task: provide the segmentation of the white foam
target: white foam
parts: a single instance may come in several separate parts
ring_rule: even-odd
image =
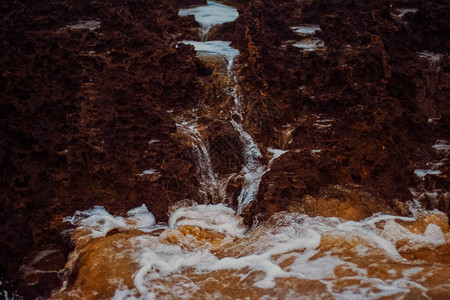
[[[287,150],[277,149],[268,147],[267,149],[269,153],[270,152],[273,155],[272,160],[274,160],[278,158],[282,155],[288,152]]]
[[[434,224],[430,223],[425,230],[424,234],[417,234],[413,233],[393,220],[389,220],[391,221],[387,221],[383,229],[382,234],[386,240],[390,241],[394,246],[397,241],[403,240],[407,240],[409,244],[402,246],[399,250],[409,249],[430,248],[434,248],[441,245],[445,244],[446,240],[444,235],[440,227]]]
[[[123,230],[130,229],[136,229],[147,232],[155,226],[155,219],[152,213],[149,212],[145,204],[139,207],[128,211],[128,218],[126,219],[120,216],[113,216],[109,213],[101,206],[96,206],[92,209],[83,211],[78,211],[71,217],[64,218],[64,221],[68,222],[74,225],[79,229],[87,229],[90,233],[84,236],[94,238],[105,237],[109,231],[119,228]]]
[[[64,220],[71,223],[79,228],[86,228],[91,232],[88,236],[95,238],[104,237],[110,231],[117,228],[122,228],[126,227],[126,220],[122,217],[115,217],[108,213],[102,206],[96,206],[92,209],[83,211],[77,211],[73,216],[69,218],[65,218]]]
[[[222,233],[235,236],[242,237],[246,230],[242,223],[241,219],[235,215],[235,211],[231,208],[228,207],[223,204],[218,204],[216,205],[198,205],[180,208],[171,214],[169,220],[169,226],[171,229],[175,229],[179,226],[184,225],[190,225],[212,230]]]
[[[268,167],[270,167],[274,161],[284,154],[288,152],[287,150],[278,149],[272,148],[268,147],[270,148],[267,148],[267,151],[272,154],[272,158],[270,160],[268,164]]]
[[[128,290],[127,288],[117,289],[114,295],[111,299],[112,300],[125,300],[138,299],[136,296],[136,291],[132,290]]]
[[[127,226],[132,227],[138,229],[142,231],[147,232],[153,231],[156,223],[155,218],[152,213],[149,212],[145,204],[142,204],[141,206],[128,211],[127,216],[128,216],[127,220],[127,224],[132,224]]]
[[[136,175],[139,175],[137,176],[151,175],[155,175],[159,173],[157,170],[153,169],[148,169],[146,170],[145,170],[141,173]]]
[[[429,224],[424,234],[414,234],[394,220],[413,221],[415,218],[378,214],[358,222],[341,220],[337,218],[309,217],[305,215],[290,213],[279,213],[250,232],[245,232],[240,219],[231,208],[220,205],[203,205],[185,206],[174,209],[169,218],[169,233],[177,230],[178,226],[190,225],[208,229],[233,237],[232,241],[219,249],[220,255],[213,253],[207,249],[191,248],[182,243],[176,244],[164,240],[165,236],[164,232],[159,236],[153,235],[131,236],[130,243],[133,247],[130,252],[139,266],[133,277],[134,286],[128,287],[120,286],[112,299],[157,299],[168,297],[183,299],[190,299],[203,292],[203,285],[207,283],[196,280],[196,274],[203,278],[209,274],[214,277],[215,272],[228,270],[246,284],[247,288],[254,287],[270,290],[277,288],[277,278],[294,278],[318,281],[326,286],[327,292],[337,299],[377,299],[381,297],[400,297],[416,290],[426,296],[427,289],[424,282],[417,279],[418,274],[423,273],[424,266],[416,261],[407,261],[398,254],[396,247],[398,241],[409,241],[404,247],[412,249],[425,247],[431,249],[445,243],[445,237],[437,225]],[[129,212],[127,217],[136,219],[145,224],[153,224],[155,220],[147,218],[148,211],[144,205]],[[391,279],[381,279],[371,272],[370,268],[384,268],[384,264],[402,264],[401,268],[388,271]],[[352,270],[350,275],[336,275],[336,267]],[[362,262],[366,258],[373,260],[373,253],[378,259],[368,267]],[[342,288],[336,289],[336,285],[343,280],[349,280],[349,284]],[[338,242],[333,246],[331,238],[344,242],[344,251]],[[100,210],[95,213],[104,217],[106,212]],[[85,216],[92,217],[92,212],[85,212]],[[346,240],[352,248],[346,248]],[[224,297],[218,291],[217,298]],[[225,248],[231,248],[231,253]]]
[[[207,1],[207,5],[192,8],[182,9],[179,10],[179,15],[181,16],[194,15],[197,22],[201,24],[205,33],[213,26],[225,23],[234,21],[239,16],[237,11],[235,8],[217,3],[213,1]]]
[[[188,267],[194,267],[199,265],[212,263],[218,259],[207,250],[195,252],[187,252],[177,245],[168,245],[157,243],[154,237],[138,237],[133,240],[142,247],[137,256],[140,268],[134,275],[134,284],[142,299],[153,299],[157,296],[156,292],[161,288],[157,285],[152,284],[154,280],[174,274],[179,274],[182,269]],[[181,289],[185,298],[191,298],[193,292],[189,293],[190,288],[194,292],[199,288],[194,285],[187,286],[183,285]],[[179,278],[174,283],[175,290],[181,282]]]
[[[157,170],[153,169],[146,169],[148,170],[144,170],[143,173],[145,175],[149,175],[157,173]]]

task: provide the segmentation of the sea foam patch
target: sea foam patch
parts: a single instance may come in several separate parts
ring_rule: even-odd
[[[72,221],[79,226],[93,227],[98,236],[103,235],[111,228],[121,227],[118,243],[113,242],[116,235],[109,235],[107,244],[117,248],[117,243],[129,245],[126,251],[133,261],[117,268],[136,266],[129,279],[112,278],[108,281],[118,285],[115,294],[106,297],[116,299],[149,299],[171,297],[183,299],[212,297],[209,291],[215,291],[215,298],[235,297],[232,291],[238,291],[244,296],[286,298],[286,287],[290,286],[288,295],[297,298],[303,295],[328,296],[338,299],[378,299],[382,297],[403,297],[407,295],[417,295],[425,298],[433,287],[446,290],[448,283],[441,280],[449,273],[447,264],[430,264],[415,260],[407,260],[400,253],[424,249],[434,249],[448,243],[449,236],[443,233],[440,227],[432,222],[432,216],[421,218],[427,222],[423,233],[412,232],[400,223],[415,224],[420,221],[419,217],[406,217],[378,214],[360,221],[348,221],[337,218],[314,217],[293,213],[278,213],[249,232],[232,209],[224,205],[185,205],[172,208],[169,218],[169,224],[160,228],[161,234],[137,234],[134,230],[126,242],[126,228],[153,228],[154,219],[149,216],[147,208],[142,206],[130,211],[126,217],[115,217],[98,207],[93,210],[78,213]],[[211,237],[225,235],[232,238],[218,247],[206,248],[191,247],[182,240],[170,239],[170,234],[183,238],[183,230],[187,228],[202,228],[191,241],[198,243]],[[121,253],[108,252],[108,257],[116,263],[123,258],[124,248],[119,247]],[[78,288],[77,293],[83,294],[82,288]],[[122,282],[133,282],[125,286]],[[136,221],[129,225],[131,219]]]
[[[76,230],[84,230],[88,232],[87,234],[82,236],[94,238],[104,237],[112,230],[121,228],[121,230],[136,229],[143,231],[148,231],[153,229],[155,225],[155,219],[152,213],[149,212],[145,204],[141,206],[133,209],[128,212],[128,217],[126,218],[119,216],[112,216],[103,206],[96,206],[92,209],[83,211],[78,211],[71,217],[64,218],[64,221],[68,222],[77,227]]]

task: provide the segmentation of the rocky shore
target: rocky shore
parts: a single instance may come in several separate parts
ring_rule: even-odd
[[[234,120],[238,120],[256,142],[262,154],[261,160],[266,166],[273,156],[267,148],[288,151],[272,162],[262,178],[256,198],[241,212],[249,228],[281,211],[288,211],[358,220],[379,212],[407,215],[409,211],[406,203],[413,200],[428,209],[437,209],[450,216],[450,123],[450,4],[446,1],[360,1],[338,0],[296,1],[248,0],[230,1],[238,10],[239,16],[235,21],[217,26],[208,34],[210,39],[229,41],[240,52],[234,66],[243,113],[240,117],[230,111],[233,99],[227,92],[223,65],[197,56],[193,46],[180,43],[184,40],[199,40],[199,25],[193,16],[178,16],[179,9],[207,2],[194,0],[26,1],[1,2],[0,51],[0,204],[0,289],[31,299],[48,296],[61,282],[60,273],[73,246],[64,230],[71,229],[63,218],[100,204],[113,214],[122,214],[145,203],[158,222],[167,222],[169,207],[185,198],[199,203],[213,203],[220,200],[200,194],[202,183],[198,176],[190,144],[180,132],[177,117],[188,111],[204,110],[197,122],[207,143],[214,173],[225,175],[238,173],[245,161],[241,151],[246,147],[235,130]],[[244,180],[237,175],[229,178],[224,202],[236,208]],[[47,272],[28,275],[23,266],[32,265],[36,254],[43,250],[53,253],[42,266]],[[319,30],[306,31],[303,24],[315,25]]]

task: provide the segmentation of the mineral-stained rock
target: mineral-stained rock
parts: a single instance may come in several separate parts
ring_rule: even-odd
[[[115,215],[145,203],[158,221],[167,221],[168,207],[181,200],[201,201],[200,185],[190,153],[191,149],[178,134],[174,115],[180,112],[206,111],[198,119],[216,174],[231,175],[227,187],[228,200],[235,208],[242,186],[243,144],[229,120],[239,121],[256,142],[264,156],[268,146],[288,151],[274,161],[263,176],[257,198],[243,212],[247,225],[284,210],[309,214],[358,220],[376,212],[407,214],[405,201],[412,199],[409,189],[414,190],[423,206],[429,209],[437,208],[449,214],[449,150],[432,148],[438,140],[447,145],[450,134],[450,116],[449,2],[445,1],[390,1],[336,0],[299,1],[289,0],[239,0],[239,19],[212,29],[209,38],[229,40],[240,53],[234,67],[236,78],[229,81],[223,62],[199,60],[193,47],[179,42],[198,39],[199,25],[192,16],[179,17],[177,9],[202,4],[205,0],[67,1],[3,1],[0,5],[0,210],[0,279],[17,283],[22,293],[48,295],[57,284],[54,274],[36,281],[35,289],[25,289],[26,280],[18,270],[24,258],[49,244],[65,256],[73,247],[60,233],[67,227],[62,218],[99,204]],[[321,30],[307,37],[298,35],[290,28],[303,24],[319,25]],[[306,38],[320,39],[324,47],[311,51],[299,48],[297,42]],[[428,167],[434,163],[437,168],[434,173],[419,177],[412,170]],[[235,111],[232,89],[239,94],[240,114]],[[403,7],[418,9],[400,17],[397,10]]]
[[[416,154],[419,145],[423,143],[430,145],[434,140],[448,136],[437,124],[444,122],[449,99],[446,81],[449,71],[445,71],[448,49],[419,46],[410,37],[418,36],[405,22],[400,22],[391,16],[391,8],[385,2],[345,1],[317,1],[294,4],[289,1],[283,1],[279,8],[286,17],[282,26],[279,19],[261,8],[257,13],[251,8],[259,5],[259,1],[252,1],[247,10],[242,10],[236,25],[240,30],[235,36],[235,43],[241,51],[240,61],[247,63],[241,70],[245,87],[248,112],[246,116],[248,127],[257,139],[265,144],[280,143],[279,133],[284,126],[293,127],[292,140],[287,148],[292,152],[307,150],[318,157],[316,167],[308,169],[319,172],[317,186],[325,186],[331,183],[357,184],[376,191],[387,200],[388,205],[400,212],[402,205],[397,200],[405,201],[411,199],[409,188],[414,185],[413,178],[414,161],[421,160]],[[280,184],[295,177],[302,178],[304,170],[294,168],[293,174],[289,175],[284,171],[290,165],[285,162],[282,168],[275,167],[286,160],[282,158],[264,175],[257,201],[250,208],[250,220],[255,214],[270,215],[277,211],[289,209],[290,205],[308,195],[314,195],[314,185],[289,184],[289,188]],[[324,39],[326,50],[306,52],[289,44],[281,47],[282,39],[287,40],[289,36],[281,29],[302,24],[319,24],[321,29],[317,36]],[[441,2],[418,9],[429,15],[446,14],[437,12]],[[418,32],[427,32],[433,28],[421,23],[422,29],[416,28]],[[439,28],[447,28],[446,21],[435,21]],[[437,206],[447,211],[444,200]],[[440,51],[447,54],[435,55],[429,51]],[[423,14],[413,15],[417,22]],[[439,39],[437,31],[433,38]]]
[[[217,121],[210,125],[208,129],[209,136],[208,138],[209,150],[214,170],[219,174],[224,175],[222,174],[238,173],[244,163],[242,147],[239,135],[230,122],[221,122]]]
[[[166,110],[175,107],[187,107],[195,105],[202,96],[202,85],[198,78],[197,61],[193,47],[183,46],[175,47],[172,36],[183,22],[177,15],[177,11],[166,1],[101,2],[49,1],[2,3],[1,50],[0,121],[2,142],[0,148],[2,209],[0,277],[7,279],[17,279],[20,275],[18,268],[26,254],[41,244],[57,243],[66,253],[69,249],[58,233],[63,227],[62,218],[100,204],[115,213],[122,213],[145,202],[159,220],[167,220],[167,206],[183,198],[196,199],[195,188],[198,184],[184,147],[172,134],[176,131],[175,123]],[[42,287],[41,295],[47,294],[55,285],[42,282],[37,285]]]

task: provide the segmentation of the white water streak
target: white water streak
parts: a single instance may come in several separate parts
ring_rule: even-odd
[[[196,164],[198,178],[202,187],[202,191],[206,193],[210,192],[210,195],[214,196],[218,187],[218,181],[214,172],[212,165],[210,156],[207,147],[203,141],[200,133],[197,128],[196,124],[192,122],[184,122],[180,124],[177,124],[177,128],[184,134],[190,138],[191,142],[192,154]]]
[[[241,213],[243,208],[255,199],[258,191],[260,182],[263,175],[265,171],[265,167],[261,164],[260,159],[262,158],[262,154],[250,134],[245,131],[240,124],[239,124],[233,120],[231,122],[233,126],[238,132],[240,135],[240,139],[244,146],[244,157],[245,163],[243,167],[242,172],[244,175],[244,183],[240,194],[238,198],[238,208],[237,212]]]

